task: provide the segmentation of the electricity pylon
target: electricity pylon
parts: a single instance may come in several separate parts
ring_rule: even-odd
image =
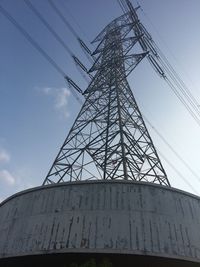
[[[113,21],[103,29],[93,42],[98,42],[97,47],[93,54],[96,59],[90,71],[94,73],[94,76],[84,93],[85,101],[45,180],[43,184],[58,183],[68,181],[73,181],[90,180],[94,179],[101,180],[108,179],[115,180],[119,179],[151,182],[160,184],[170,186],[167,176],[154,146],[127,80],[127,76],[129,75],[145,56],[149,56],[149,52],[144,50],[140,53],[132,53],[137,46],[142,44],[143,36],[137,29],[137,22],[132,19],[130,13],[126,13]],[[135,36],[131,35],[132,29],[135,29]]]

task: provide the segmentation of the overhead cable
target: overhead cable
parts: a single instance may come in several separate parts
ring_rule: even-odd
[[[46,27],[51,33],[55,38],[64,48],[70,56],[73,56],[73,52],[71,50],[66,44],[63,40],[56,32],[51,26],[43,17],[41,14],[34,6],[29,0],[24,0],[25,3],[32,11],[40,20]]]
[[[186,179],[176,167],[164,156],[164,154],[159,151],[158,151],[161,156],[167,163],[178,175],[188,186],[189,187],[190,187],[195,194],[199,195],[199,192],[193,187],[188,180],[189,179]]]
[[[180,101],[193,118],[200,127],[200,106],[198,102],[184,83],[180,77],[177,73],[173,68],[167,59],[157,45],[156,45],[151,36],[141,22],[140,22],[136,13],[136,9],[133,8],[129,0],[118,0],[119,3],[123,11],[126,12],[128,11],[133,13],[132,20],[137,22],[134,29],[135,34],[143,33],[144,35],[139,43],[144,51],[149,51],[149,55],[147,57],[149,61],[160,77],[164,79]]]
[[[52,65],[61,76],[65,78],[66,77],[66,73],[64,71],[46,51],[39,45],[25,29],[17,22],[7,10],[0,5],[0,13],[10,21],[17,29],[27,40],[47,61]],[[74,91],[75,90],[71,90],[71,91],[73,95],[79,103],[81,101],[80,99]]]
[[[200,183],[200,177],[198,175],[189,165],[180,155],[169,143],[164,137],[152,124],[147,118],[147,117],[143,115],[143,116],[147,122],[153,130],[161,139],[174,154],[182,163],[191,173]]]
[[[57,13],[64,23],[75,37],[78,39],[79,37],[77,33],[73,28],[71,25],[66,19],[57,7],[56,5],[52,0],[48,0],[49,3],[56,13]]]
[[[80,37],[77,32],[76,32],[72,26],[63,15],[59,9],[56,5],[52,0],[48,0],[48,1],[52,8],[55,12],[60,18],[66,26],[74,36],[77,40],[79,44],[85,53],[89,61],[93,64],[93,59],[95,59],[92,55],[91,51],[90,50],[86,44]]]
[[[87,69],[79,59],[74,54],[72,51],[66,44],[63,40],[56,32],[51,26],[43,17],[41,14],[34,6],[29,0],[24,0],[25,3],[32,11],[40,20],[51,33],[54,37],[63,47],[66,51],[72,58],[76,66],[77,68],[78,66],[78,70],[82,76],[86,81],[86,82],[90,82],[90,81],[86,75],[83,75],[82,71],[80,71],[80,69],[87,73]],[[91,79],[90,75],[89,76]]]
[[[141,6],[140,4],[140,9],[145,17],[146,17],[154,29],[156,33],[162,42],[168,50],[168,51],[174,59],[180,66],[180,64],[177,59],[174,55],[173,53],[166,42],[161,35],[154,24],[153,23],[147,14]],[[182,80],[180,76],[179,76],[177,72],[176,71],[176,76],[177,78],[188,93],[191,97],[196,105],[197,106],[199,107],[200,106],[199,101],[198,102],[194,96],[193,96],[188,88]],[[160,54],[162,54],[162,57],[164,57],[166,62],[168,62],[169,66],[173,69],[174,73],[175,71],[165,56],[156,44],[157,43],[154,43],[157,48],[158,49]],[[187,72],[184,69],[184,71],[188,77],[190,80],[190,78]],[[193,83],[192,80],[191,82]]]

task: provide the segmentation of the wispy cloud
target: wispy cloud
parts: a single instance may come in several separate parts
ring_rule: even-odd
[[[0,171],[0,183],[4,185],[11,186],[13,186],[15,183],[15,179],[9,171],[5,169],[1,170]]]
[[[10,157],[9,153],[5,150],[4,149],[0,149],[0,163],[8,163],[10,161]]]
[[[14,171],[15,183],[17,190],[22,190],[33,187],[37,186],[37,181],[34,180],[33,175],[33,170],[31,170],[30,166],[20,166]]]
[[[8,151],[1,147],[0,148],[0,188],[2,189],[0,192],[0,204],[4,198],[5,200],[5,196],[6,196],[8,191],[11,190],[13,190],[16,181],[14,177],[7,168],[1,167],[4,165],[10,163],[10,158],[11,160],[10,154]]]
[[[31,177],[31,172],[28,167],[24,168],[18,166],[16,170],[16,168],[12,168],[12,165],[10,153],[1,146],[0,149],[0,189],[1,187],[0,194],[0,203],[6,198],[14,193],[34,186],[34,182],[33,184],[32,181],[29,177]]]
[[[62,113],[66,118],[69,116],[68,107],[68,100],[70,96],[70,91],[66,88],[57,88],[46,87],[41,89],[41,91],[46,95],[53,97],[54,101],[54,108],[58,111]]]

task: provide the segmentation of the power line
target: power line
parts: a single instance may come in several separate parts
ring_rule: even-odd
[[[166,41],[165,41],[163,37],[158,30],[148,15],[145,11],[143,7],[140,4],[138,0],[137,2],[140,7],[140,9],[145,17],[146,17],[149,22],[157,35],[162,43],[164,44],[170,54],[176,62],[182,69],[188,77],[188,78],[193,85],[194,86],[195,86],[189,74],[185,69],[183,65],[181,64],[180,63],[177,58],[174,54],[172,50],[170,48]],[[199,102],[197,100],[196,105],[199,106]],[[182,85],[188,87],[183,83],[185,85]],[[177,76],[179,76],[178,73]],[[196,99],[193,100],[196,101]],[[191,97],[193,97],[192,95]]]
[[[159,53],[159,55],[157,58],[157,59],[161,64],[164,69],[168,74],[170,78],[173,82],[174,84],[180,91],[191,106],[198,115],[199,117],[200,115],[199,104],[198,102],[192,94],[189,89],[177,73],[173,68],[165,56],[159,48],[154,42],[155,41],[151,40],[152,43],[156,48]],[[177,91],[179,95],[181,94]]]
[[[52,0],[48,0],[48,1],[52,8],[55,12],[60,18],[66,26],[75,37],[77,40],[79,44],[83,50],[86,56],[92,65],[94,62],[95,58],[92,54],[90,50],[86,44],[80,37],[77,32],[76,32],[72,26],[63,15],[56,5]]]
[[[148,39],[152,46],[158,54],[156,60],[158,60],[163,68],[169,76],[171,80],[171,81],[166,77],[163,76],[166,80],[179,99],[185,106],[186,108],[193,117],[197,122],[199,125],[200,120],[199,120],[198,116],[200,116],[199,104],[195,97],[192,94],[181,78],[173,68],[166,57],[165,56],[153,40],[153,39],[149,37]],[[145,30],[146,33],[148,33],[144,26],[142,24],[142,26]],[[179,91],[181,92],[183,96],[179,93]],[[150,36],[149,33],[148,36]]]
[[[193,110],[192,110],[190,106],[185,99],[181,96],[176,88],[172,82],[168,79],[166,79],[166,81],[170,87],[173,91],[180,101],[184,106],[186,109],[190,114],[196,122],[198,125],[199,127],[200,125],[200,120]]]
[[[0,12],[16,27],[19,31],[40,54],[55,68],[58,72],[59,73],[64,77],[65,77],[65,73],[58,65],[44,50],[31,36],[13,17],[0,5]]]
[[[65,43],[63,40],[56,32],[51,26],[43,17],[41,14],[34,6],[29,0],[24,0],[25,3],[32,11],[40,20],[46,27],[51,33],[59,43],[60,43],[70,56],[73,56],[73,52],[71,50]]]
[[[49,3],[53,9],[61,19],[67,27],[76,38],[79,39],[79,35],[77,33],[73,28],[71,25],[66,19],[60,11],[52,0],[48,0]]]
[[[61,76],[65,78],[66,74],[63,70],[55,61],[52,57],[48,55],[48,54],[31,36],[21,25],[17,22],[7,10],[0,5],[0,10],[1,14],[9,20],[17,29],[27,40],[47,61],[52,65]],[[80,99],[72,89],[71,91],[72,93],[78,102],[80,102]]]
[[[154,43],[160,54],[165,61],[166,65],[168,66],[170,70],[174,75],[177,80],[181,86],[183,91],[185,91],[185,94],[188,95],[193,103],[193,104],[196,108],[199,107],[199,102],[197,100],[190,91],[189,89],[183,81],[179,75],[174,69],[171,65],[168,60],[156,44]],[[199,110],[198,108],[198,112],[200,112]]]
[[[126,9],[122,1],[123,0],[117,0],[118,3],[124,14],[125,12],[126,14]]]
[[[160,77],[164,79],[180,101],[196,122],[200,127],[200,115],[199,104],[198,102],[184,83],[180,77],[173,68],[170,64],[166,57],[164,56],[162,52],[155,43],[146,29],[139,21],[137,16],[136,11],[132,6],[129,0],[118,0],[118,2],[124,13],[125,11],[133,13],[133,20],[137,22],[135,31],[140,33],[140,32],[144,34],[144,39],[141,40],[141,45],[143,50],[148,51],[148,49],[150,53],[148,56],[149,61]]]
[[[69,55],[70,55],[74,62],[78,70],[82,76],[86,81],[88,84],[90,81],[90,79],[84,74],[83,74],[82,70],[87,73],[87,69],[86,68],[74,54],[72,51],[66,44],[63,40],[56,32],[51,26],[43,17],[41,14],[34,6],[29,0],[24,0],[25,3],[39,19],[45,26],[59,43],[60,43]]]
[[[65,9],[65,10],[77,26],[79,29],[83,37],[85,37],[86,40],[87,38],[87,42],[90,43],[90,42],[89,38],[87,34],[83,28],[75,17],[72,13],[72,11],[68,8],[70,7],[66,5],[66,1],[65,0],[60,2],[62,3],[62,4]]]
[[[199,194],[196,190],[188,181],[180,172],[163,154],[159,151],[159,153],[162,157],[168,164],[179,176],[180,177],[184,180],[184,181],[192,190],[195,194],[199,195]]]
[[[164,137],[152,124],[147,118],[147,117],[143,115],[143,116],[147,122],[154,131],[161,139],[168,147],[176,156],[182,163],[192,174],[200,183],[200,178],[189,165],[178,153],[169,143]]]

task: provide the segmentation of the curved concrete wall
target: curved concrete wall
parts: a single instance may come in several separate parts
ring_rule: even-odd
[[[96,182],[67,183],[35,188],[19,193],[4,201],[0,207],[0,258],[17,256],[68,252],[115,253],[146,255],[182,259],[200,262],[200,198],[179,190],[172,189],[153,184],[118,181]]]

